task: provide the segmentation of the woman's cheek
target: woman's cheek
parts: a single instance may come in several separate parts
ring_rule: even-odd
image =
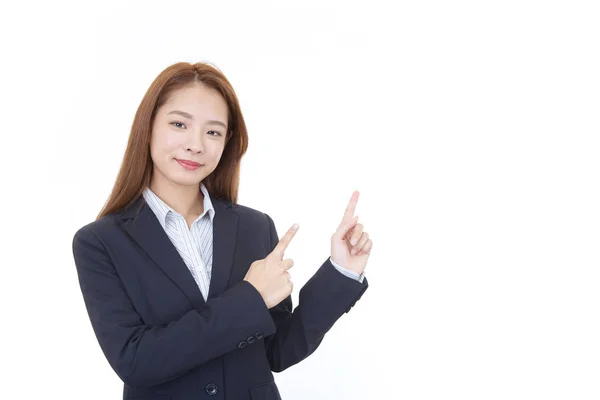
[[[181,144],[181,135],[178,135],[174,133],[168,133],[166,139],[166,146],[170,148],[176,147]]]

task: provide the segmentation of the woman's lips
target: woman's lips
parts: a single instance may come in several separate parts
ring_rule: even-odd
[[[202,166],[204,164],[200,164],[189,160],[182,160],[176,159],[176,160],[180,165],[189,170],[195,170]]]

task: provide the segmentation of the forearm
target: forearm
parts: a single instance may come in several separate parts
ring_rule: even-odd
[[[267,354],[272,371],[278,372],[282,371],[312,354],[320,344],[324,336],[339,318],[351,308],[362,295],[369,285],[366,281],[362,283],[348,278],[338,272],[328,259],[300,291],[299,298],[299,305],[291,312],[292,307],[291,298],[287,299],[271,311],[277,330],[276,334],[267,339]]]

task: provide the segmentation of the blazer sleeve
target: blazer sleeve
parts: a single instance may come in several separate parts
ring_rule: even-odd
[[[153,326],[145,324],[135,309],[113,264],[102,242],[92,229],[83,227],[75,235],[73,241],[73,252],[80,285],[88,314],[94,331],[103,352],[111,366],[126,385],[138,387],[149,387],[171,380],[214,358],[237,349],[239,340],[260,331],[266,336],[275,332],[275,327],[268,309],[258,291],[247,281],[240,282],[216,298],[209,299],[201,310],[192,309],[178,319],[165,324]]]
[[[265,343],[268,360],[272,371],[280,372],[299,362],[313,353],[322,341],[324,336],[341,316],[349,311],[361,297],[368,287],[368,282],[366,278],[361,282],[348,278],[335,269],[328,257],[318,270],[300,290],[298,306],[293,310],[291,295],[276,306],[269,310],[276,327],[276,334],[265,338]],[[265,213],[270,227],[270,247],[272,251],[278,243],[279,239],[274,223],[269,215]]]

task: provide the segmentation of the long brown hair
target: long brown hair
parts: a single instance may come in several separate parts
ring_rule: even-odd
[[[179,62],[168,67],[157,76],[148,89],[139,106],[135,115],[126,149],[120,169],[110,196],[96,219],[121,210],[131,205],[142,195],[144,188],[150,184],[152,172],[152,161],[150,153],[150,142],[153,123],[157,110],[165,103],[172,92],[178,89],[197,82],[216,90],[222,95],[228,106],[228,129],[225,140],[225,147],[218,165],[213,172],[202,181],[211,195],[233,203],[237,203],[240,172],[240,162],[248,147],[248,137],[245,123],[237,97],[230,83],[218,68],[208,63],[195,63]]]

